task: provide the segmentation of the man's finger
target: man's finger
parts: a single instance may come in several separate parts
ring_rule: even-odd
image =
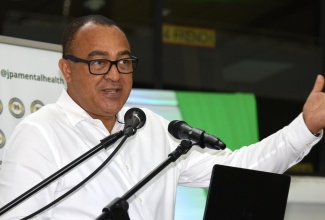
[[[317,76],[314,86],[312,90],[312,92],[321,92],[323,90],[324,86],[324,81],[325,81],[323,76],[321,75],[317,75]]]

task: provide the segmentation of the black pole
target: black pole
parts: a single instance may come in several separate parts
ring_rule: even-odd
[[[106,206],[103,208],[102,213],[96,220],[128,220],[130,219],[127,212],[129,206],[126,200],[128,199],[146,184],[154,177],[172,162],[175,162],[181,155],[186,154],[193,145],[193,143],[189,140],[183,140],[180,144],[173,152],[169,154],[167,159],[159,165],[151,172],[122,196],[116,198]]]

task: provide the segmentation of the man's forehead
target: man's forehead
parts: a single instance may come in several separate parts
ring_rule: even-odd
[[[73,45],[73,50],[80,50],[84,51],[84,56],[87,56],[89,58],[99,56],[106,56],[117,55],[115,56],[131,55],[130,46],[128,41],[123,31],[120,30],[117,26],[113,25],[104,25],[98,24],[91,22],[89,22],[79,29],[79,30],[75,37]],[[107,32],[102,28],[111,29],[113,35],[110,35],[111,31]],[[115,46],[112,48],[107,48],[108,45]],[[110,36],[114,37],[111,39]]]

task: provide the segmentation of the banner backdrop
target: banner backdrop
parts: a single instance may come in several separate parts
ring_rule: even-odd
[[[58,61],[62,53],[40,49],[0,43],[0,116],[0,162],[3,154],[3,149],[6,145],[6,141],[9,137],[15,125],[27,115],[35,111],[44,105],[55,101],[65,85],[63,76],[61,74],[57,64]]]

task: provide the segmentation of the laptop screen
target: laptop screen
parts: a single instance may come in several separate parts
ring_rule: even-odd
[[[215,165],[213,169],[208,194],[204,216],[204,220],[282,220],[284,219],[291,178],[287,175],[259,171],[220,165]]]

